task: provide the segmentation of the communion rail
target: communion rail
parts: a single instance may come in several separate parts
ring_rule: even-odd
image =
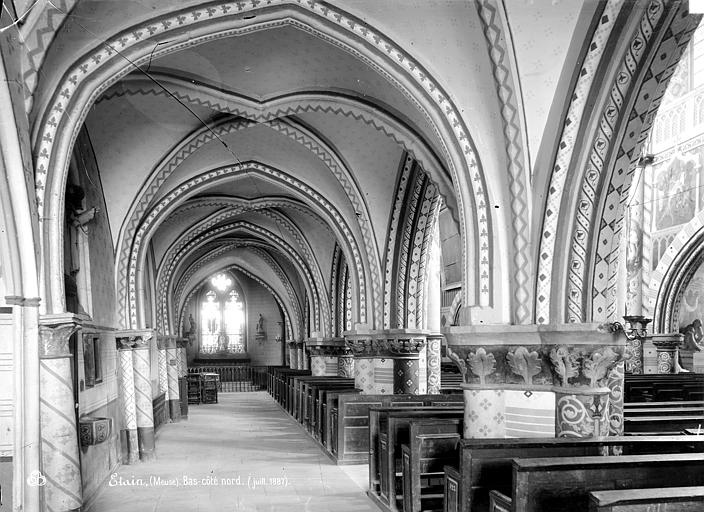
[[[218,392],[246,392],[259,391],[265,389],[267,378],[267,366],[237,365],[205,365],[199,364],[188,368],[189,374],[202,373],[217,373],[219,377]]]

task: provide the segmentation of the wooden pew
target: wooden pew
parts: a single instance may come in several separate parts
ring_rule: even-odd
[[[302,421],[308,432],[312,434],[319,420],[317,414],[320,404],[320,393],[324,390],[346,390],[355,391],[355,386],[354,379],[349,379],[336,376],[335,380],[317,382],[309,382],[305,384],[304,391],[306,400],[302,417]]]
[[[317,439],[322,442],[322,434],[325,422],[324,414],[327,412],[326,404],[328,392],[349,392],[357,394],[362,391],[356,388],[353,379],[352,382],[347,382],[335,383],[327,385],[314,386],[312,390],[313,394],[311,416],[309,423],[309,432]]]
[[[330,412],[331,408],[336,407],[339,400],[339,396],[343,394],[348,395],[352,394],[359,395],[362,390],[356,389],[332,390],[328,389],[321,392],[320,407],[318,414],[319,420],[317,424],[317,430],[316,435],[326,449],[332,454],[332,442],[331,429],[329,424]]]
[[[328,377],[323,376],[319,377],[307,377],[299,381],[297,404],[296,419],[308,429],[309,423],[311,419],[317,389],[321,387],[346,387],[354,390],[354,379],[350,379],[339,377]]]
[[[443,470],[444,466],[457,460],[459,443],[463,433],[463,418],[450,418],[434,419],[412,420],[409,426],[409,444],[402,444],[402,470],[403,508],[404,512],[416,512],[432,510],[443,510]]]
[[[704,487],[698,487],[685,487],[617,490],[595,491],[589,493],[590,505],[589,512],[699,512],[704,510]]]
[[[368,463],[376,444],[370,444],[370,409],[376,406],[389,406],[407,404],[421,406],[433,403],[463,405],[463,398],[461,394],[451,395],[369,395],[354,393],[340,393],[332,397],[327,406],[327,416],[325,421],[327,426],[328,432],[327,438],[331,454],[338,464],[355,464]]]
[[[464,405],[455,407],[438,407],[432,406],[411,408],[407,407],[383,408],[377,410],[379,430],[377,454],[377,466],[379,470],[379,492],[373,497],[378,499],[391,510],[398,510],[396,501],[399,482],[396,475],[401,471],[402,461],[401,445],[409,443],[410,429],[412,421],[422,419],[442,419],[449,422],[453,419],[463,420],[464,414]]]
[[[367,446],[369,455],[368,459],[369,467],[369,489],[374,493],[379,494],[380,478],[380,470],[381,466],[379,448],[380,418],[385,412],[388,407],[394,408],[403,407],[425,407],[432,406],[446,408],[458,409],[464,407],[464,400],[462,394],[453,394],[451,395],[436,395],[408,396],[403,400],[398,399],[404,395],[392,395],[396,397],[393,402],[382,404],[378,406],[369,408],[368,413],[368,439]]]
[[[648,374],[638,375],[626,374],[624,385],[624,399],[626,403],[650,401],[659,402],[704,400],[704,374],[688,373],[680,373],[678,374]]]
[[[589,508],[589,492],[593,491],[629,488],[645,488],[695,486],[704,484],[704,453],[673,453],[665,455],[632,455],[583,457],[517,458],[513,462],[512,510],[523,512],[587,512]]]
[[[704,436],[613,436],[598,438],[540,438],[508,439],[464,439],[460,441],[458,467],[445,467],[445,511],[485,512],[489,506],[489,491],[493,489],[507,495],[511,495],[512,458],[549,457],[576,457],[593,456],[619,452],[626,455],[680,453],[692,453],[704,451]]]
[[[489,508],[489,512],[511,512],[512,508],[512,502],[511,498],[497,491],[493,490],[489,494],[490,504]]]
[[[676,435],[687,429],[695,429],[700,425],[704,424],[704,401],[672,401],[670,402],[651,402],[629,403],[624,404],[624,429],[627,434],[636,435]]]

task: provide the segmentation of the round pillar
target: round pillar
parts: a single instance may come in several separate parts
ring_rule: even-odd
[[[171,339],[167,341],[166,347],[167,367],[168,385],[169,409],[171,420],[175,422],[181,420],[180,392],[179,385],[178,362],[180,359],[175,341]]]
[[[651,339],[657,350],[657,374],[673,374],[679,372],[678,353],[678,346],[682,343],[684,338],[682,334],[676,333],[669,333],[665,334],[653,334]]]
[[[155,445],[153,412],[150,363],[150,354],[149,339],[138,335],[135,347],[132,351],[133,363],[136,419],[139,447],[139,456],[142,461],[148,461],[155,458]]]
[[[78,323],[70,322],[50,325],[40,325],[39,331],[40,345],[40,411],[42,470],[46,483],[44,490],[44,505],[47,510],[64,511],[80,510],[82,506],[82,483],[75,411],[75,402],[71,369],[71,361],[72,355],[69,350],[69,338],[78,328]]]
[[[120,389],[119,389],[123,422],[123,428],[121,431],[121,441],[124,464],[134,464],[139,460],[138,437],[135,404],[135,396],[132,348],[126,340],[118,349],[119,367],[119,373],[120,377],[119,382]]]
[[[354,378],[355,375],[354,370],[354,357],[351,351],[347,349],[342,352],[338,357],[338,368],[337,375],[341,377],[350,378]]]
[[[435,334],[427,336],[427,394],[439,394],[441,389],[441,344],[443,336],[439,334]]]
[[[419,365],[419,360],[416,356],[415,358],[397,358],[393,360],[394,374],[393,379],[394,384],[393,389],[394,394],[411,394],[415,395],[420,394],[420,381],[419,376],[420,372]]]
[[[597,437],[609,435],[609,398],[610,390],[606,388],[595,389],[591,388],[583,390],[566,388],[555,393],[556,402],[555,425],[556,437]]]

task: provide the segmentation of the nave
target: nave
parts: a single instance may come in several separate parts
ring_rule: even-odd
[[[188,421],[168,424],[159,433],[156,460],[118,468],[106,483],[88,512],[199,512],[310,511],[363,512],[378,510],[365,495],[367,465],[336,466],[265,391],[245,393],[220,393],[218,404],[203,404],[189,409]],[[153,478],[162,478],[162,483],[154,482]]]

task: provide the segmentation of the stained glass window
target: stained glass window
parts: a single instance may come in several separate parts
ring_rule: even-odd
[[[245,307],[239,291],[234,288],[233,280],[224,273],[220,273],[209,280],[210,288],[204,295],[201,305],[200,319],[201,323],[201,341],[200,352],[205,354],[228,353],[245,353],[245,341],[244,337],[245,325]]]

